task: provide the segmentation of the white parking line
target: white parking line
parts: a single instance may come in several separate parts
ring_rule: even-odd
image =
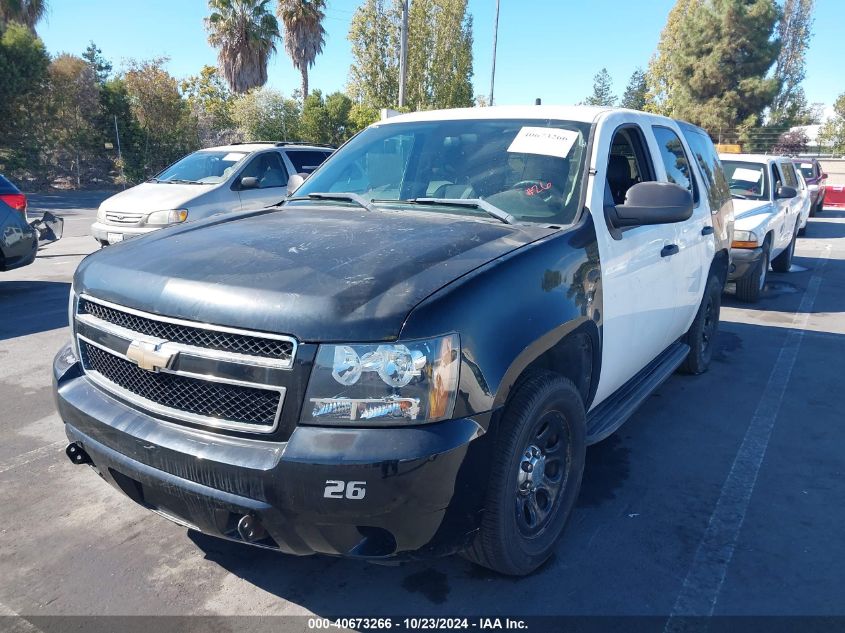
[[[805,326],[817,296],[825,267],[832,248],[828,244],[819,257],[817,266],[792,321],[759,402],[722,489],[706,529],[667,622],[663,631],[687,631],[689,623],[675,618],[683,616],[711,616],[714,612],[757,479],[803,338]]]
[[[21,454],[4,462],[0,467],[0,473],[25,465],[36,460],[52,454],[57,454],[60,447],[67,443],[64,441],[58,441]]]

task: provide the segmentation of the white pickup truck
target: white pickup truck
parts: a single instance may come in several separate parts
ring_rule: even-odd
[[[801,222],[802,200],[799,196],[799,180],[792,160],[786,157],[746,154],[722,154],[721,158],[734,202],[735,230],[731,251],[731,265],[729,280],[736,281],[736,295],[742,301],[757,302],[764,290],[769,264],[775,272],[788,272],[791,267],[795,245]]]

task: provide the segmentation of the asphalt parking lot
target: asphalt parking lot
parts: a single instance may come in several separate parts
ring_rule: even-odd
[[[584,484],[578,506],[555,556],[536,575],[520,580],[497,577],[456,558],[391,567],[321,557],[293,558],[198,536],[137,506],[102,482],[89,468],[72,466],[63,453],[65,438],[51,398],[51,357],[68,338],[66,304],[73,268],[97,245],[87,233],[101,194],[32,195],[31,214],[47,208],[66,218],[64,239],[43,249],[33,266],[0,275],[0,508],[0,615],[297,614],[378,616],[388,614],[495,615],[845,615],[845,538],[845,415],[845,211],[828,210],[813,219],[798,244],[793,272],[770,275],[765,299],[751,309],[725,295],[718,352],[710,371],[701,377],[675,376],[662,386],[618,433],[588,450]]]

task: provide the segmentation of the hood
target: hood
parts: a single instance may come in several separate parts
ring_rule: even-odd
[[[141,213],[148,213],[154,211],[184,208],[188,203],[214,188],[213,185],[172,184],[145,182],[108,198],[101,204],[100,209],[107,211]]]
[[[735,220],[740,220],[755,215],[772,212],[772,206],[770,202],[765,200],[753,200],[733,199],[733,204]]]
[[[222,216],[163,230],[101,250],[85,259],[76,272],[74,290],[136,309],[206,323],[292,335],[303,341],[374,341],[396,339],[409,312],[427,296],[483,264],[556,231],[542,226],[515,226],[430,212],[405,211],[389,212],[311,205],[307,205]]]

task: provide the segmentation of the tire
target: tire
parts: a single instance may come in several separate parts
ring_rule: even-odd
[[[711,275],[707,282],[701,304],[694,320],[690,328],[684,336],[683,341],[690,346],[690,352],[680,368],[681,372],[693,375],[703,374],[707,370],[712,359],[713,351],[718,330],[722,288],[721,284],[716,276]]]
[[[759,301],[764,289],[769,265],[770,249],[770,245],[768,242],[763,245],[763,253],[760,260],[752,271],[736,281],[736,295],[739,300],[750,303],[755,303]]]
[[[795,247],[797,239],[798,229],[798,224],[797,222],[790,242],[786,249],[776,257],[772,259],[772,270],[779,273],[788,273],[792,264]]]
[[[580,394],[570,380],[548,372],[533,374],[525,380],[506,406],[495,445],[489,486],[480,529],[463,555],[474,563],[506,575],[521,576],[529,574],[545,562],[551,554],[572,510],[580,490],[585,458],[585,410]]]

